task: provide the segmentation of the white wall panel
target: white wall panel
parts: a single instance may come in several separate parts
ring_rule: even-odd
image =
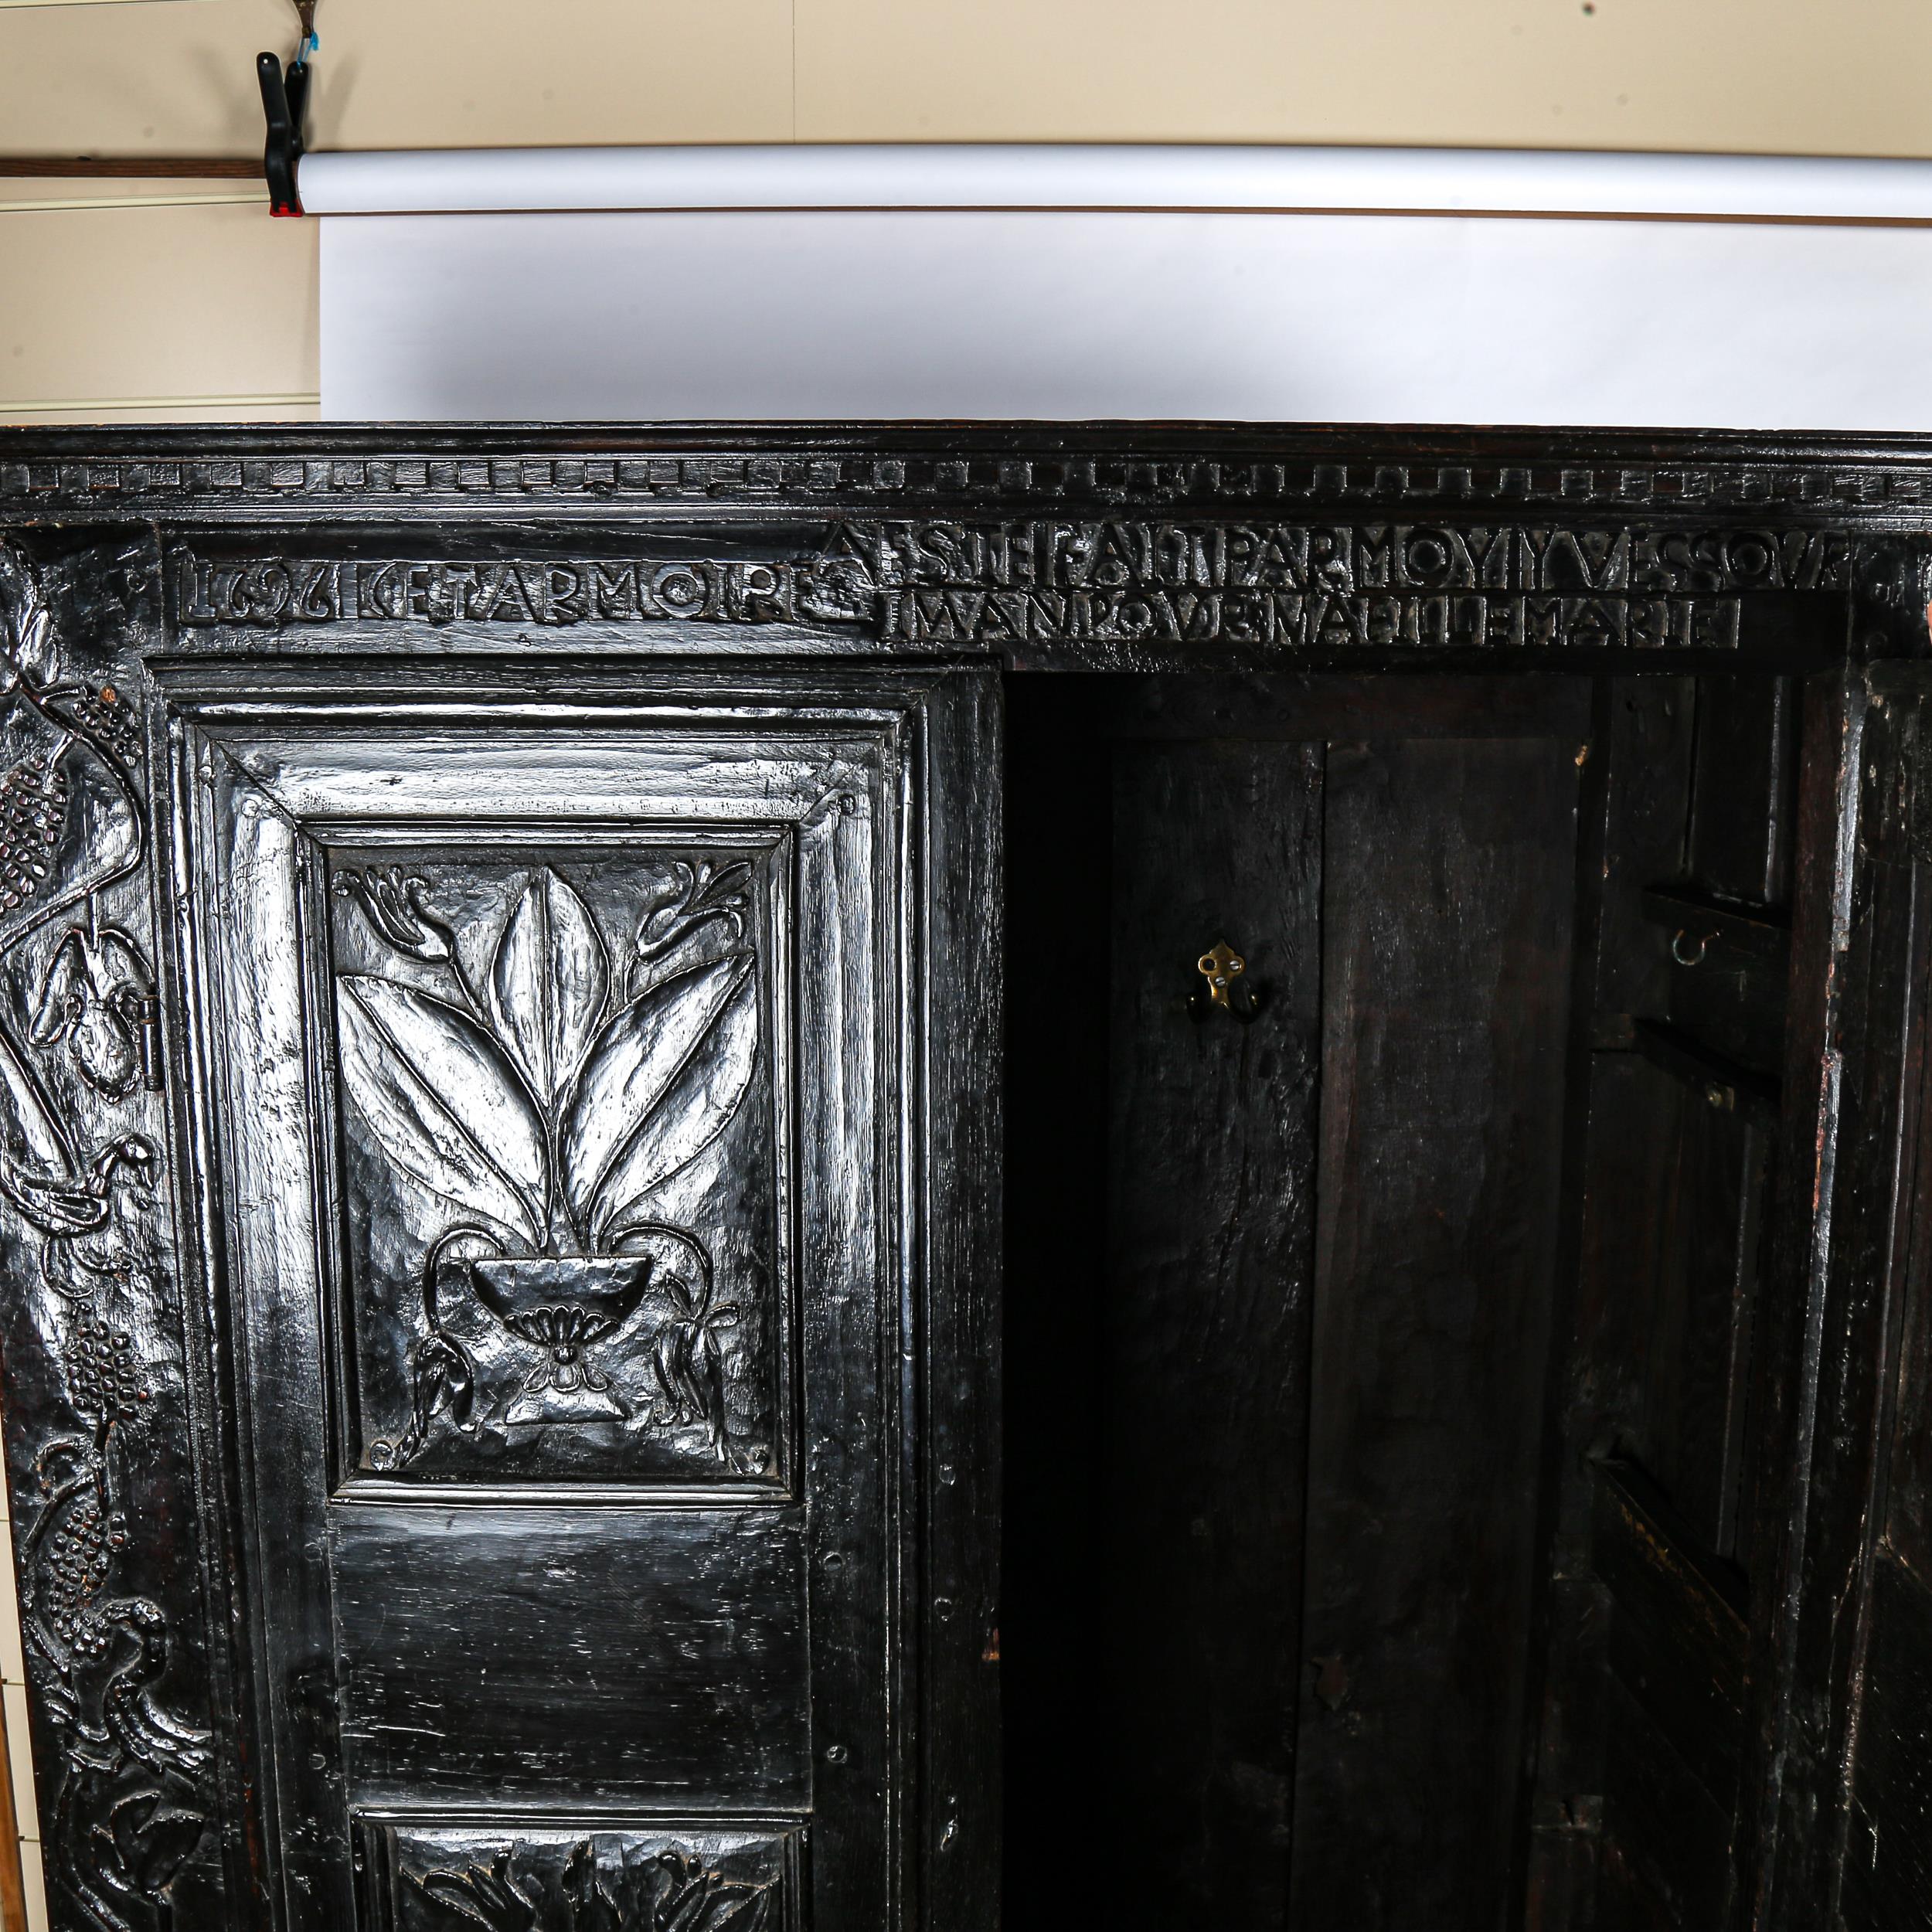
[[[1170,417],[1932,430],[1932,361],[1923,349],[1932,304],[1932,229],[1823,223],[1232,213],[852,210],[569,213],[329,216],[322,223],[322,413],[334,418]]]

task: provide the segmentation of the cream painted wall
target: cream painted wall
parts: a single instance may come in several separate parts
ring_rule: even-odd
[[[264,192],[243,182],[83,181],[0,177],[0,420],[197,419],[314,415],[318,383],[318,261],[315,223],[270,219]]]
[[[950,140],[1299,141],[1932,155],[1932,0],[321,0],[312,141],[335,148],[727,141]],[[272,221],[233,183],[91,183],[0,178],[0,420],[313,414],[316,379],[314,227]],[[291,48],[295,17],[287,0],[0,0],[0,155],[253,155],[261,143],[251,58],[260,47]]]
[[[362,148],[713,141],[982,140],[1318,141],[1932,155],[1932,9],[1922,0],[321,0],[315,126],[318,145]],[[0,151],[246,154],[260,145],[250,58],[258,47],[293,46],[294,13],[287,0],[121,0],[118,5],[0,2]]]

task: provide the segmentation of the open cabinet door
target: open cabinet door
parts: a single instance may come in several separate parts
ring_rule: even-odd
[[[1932,675],[1918,665],[1886,665],[1869,676],[1873,701],[1865,725],[1865,846],[1869,864],[1860,910],[1880,928],[1883,971],[1898,983],[1870,1073],[1896,1090],[1900,1121],[1892,1211],[1883,1244],[1860,1257],[1869,1273],[1846,1311],[1849,1348],[1838,1362],[1826,1358],[1826,1402],[1835,1379],[1854,1401],[1849,1475],[1869,1487],[1862,1518],[1869,1532],[1833,1657],[1842,1678],[1831,1687],[1843,1711],[1843,1757],[1850,1767],[1836,1922],[1849,1932],[1880,1932],[1932,1923],[1932,1086],[1928,1086],[1928,1002],[1932,997]]]
[[[259,635],[206,631],[163,668],[143,612],[101,662],[62,660],[73,572],[53,570],[20,640],[7,822],[40,834],[46,918],[17,951],[0,1056],[11,1107],[9,1264],[38,1280],[32,1344],[9,1337],[9,1420],[16,1495],[40,1492],[22,1543],[54,1923],[114,1932],[846,1932],[992,1923],[996,1461],[997,684],[988,674],[444,658],[263,656]]]
[[[1893,662],[1812,684],[1801,864],[1812,876],[1799,900],[1787,1083],[1801,1097],[1789,1116],[1781,1249],[1773,1272],[1777,1338],[1764,1362],[1767,1458],[1760,1474],[1761,1536],[1777,1552],[1776,1587],[1753,1622],[1752,1711],[1738,1923],[1777,1932],[1831,1926],[1872,1932],[1932,1923],[1932,1761],[1926,1716],[1932,1701],[1932,1091],[1927,1083],[1932,989],[1932,676],[1923,665]]]

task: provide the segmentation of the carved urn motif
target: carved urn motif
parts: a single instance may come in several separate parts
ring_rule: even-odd
[[[720,1460],[733,1461],[715,1335],[737,1318],[735,1304],[716,1303],[711,1250],[692,1230],[644,1215],[648,1199],[715,1142],[737,1111],[752,1078],[759,1042],[756,954],[744,942],[749,866],[678,861],[669,889],[644,906],[624,965],[580,894],[552,866],[534,869],[496,927],[483,918],[457,927],[437,913],[430,881],[394,867],[342,871],[336,889],[358,902],[381,942],[415,968],[407,978],[356,971],[337,975],[344,1087],[393,1166],[457,1211],[430,1242],[422,1265],[423,1329],[411,1349],[413,1413],[405,1431],[373,1447],[376,1467],[399,1470],[420,1456],[436,1428],[477,1429],[478,1366],[450,1314],[464,1297],[539,1355],[489,1420],[503,1430],[631,1420],[651,1393],[619,1389],[593,1352],[631,1321],[655,1284],[664,1286],[670,1311],[655,1341],[657,1378],[669,1420],[703,1422]]]

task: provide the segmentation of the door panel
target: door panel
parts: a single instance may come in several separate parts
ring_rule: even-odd
[[[578,1803],[716,1790],[744,1801],[802,1808],[811,1800],[803,1543],[794,1510],[774,1523],[760,1509],[660,1511],[641,1521],[611,1521],[614,1507],[440,1509],[385,1503],[332,1509],[329,1553],[343,1705],[342,1743],[356,1802],[392,1804],[526,1786]]]
[[[1109,1158],[1108,1312],[1101,1336],[1104,1573],[1114,1580],[1106,1629],[1109,1682],[1134,1690],[1111,1703],[1106,1792],[1115,1862],[1134,1877],[1115,1925],[1281,1924],[1287,1903],[1294,1743],[1287,1721],[1297,1699],[1320,1032],[1322,753],[1320,745],[1182,740],[1117,743],[1113,756],[1112,1115]],[[1250,1024],[1219,1012],[1197,1020],[1185,1004],[1200,954],[1219,941],[1239,949],[1261,1007]],[[1160,1858],[1142,1855],[1148,1820],[1161,1820]]]
[[[750,694],[703,683],[534,706],[516,692],[357,693],[265,702],[203,677],[174,691],[177,855],[187,902],[183,963],[196,987],[217,1316],[227,1331],[264,1804],[280,1917],[290,1929],[349,1923],[355,1869],[366,1927],[528,1923],[517,1900],[573,1901],[559,1922],[712,1927],[889,1926],[906,1910],[900,1690],[917,1653],[897,1582],[920,1471],[904,1451],[903,1333],[923,1257],[905,1183],[920,1172],[912,975],[934,997],[920,899],[929,744],[960,743],[943,714],[984,704],[861,679]]]
[[[779,1826],[713,1826],[673,1837],[645,1823],[631,1830],[583,1831],[538,1819],[503,1832],[471,1825],[424,1827],[405,1821],[369,1822],[358,1843],[363,1923],[380,1932],[440,1932],[453,1923],[474,1927],[546,1926],[699,1928],[700,1932],[791,1932],[802,1923],[804,1834]]]
[[[1303,1682],[1298,1756],[1294,1926],[1477,1930],[1500,1923],[1506,1906],[1521,1743],[1549,1297],[1559,1226],[1577,774],[1573,745],[1555,736],[1332,745],[1327,764],[1321,1134],[1312,1349]]]

